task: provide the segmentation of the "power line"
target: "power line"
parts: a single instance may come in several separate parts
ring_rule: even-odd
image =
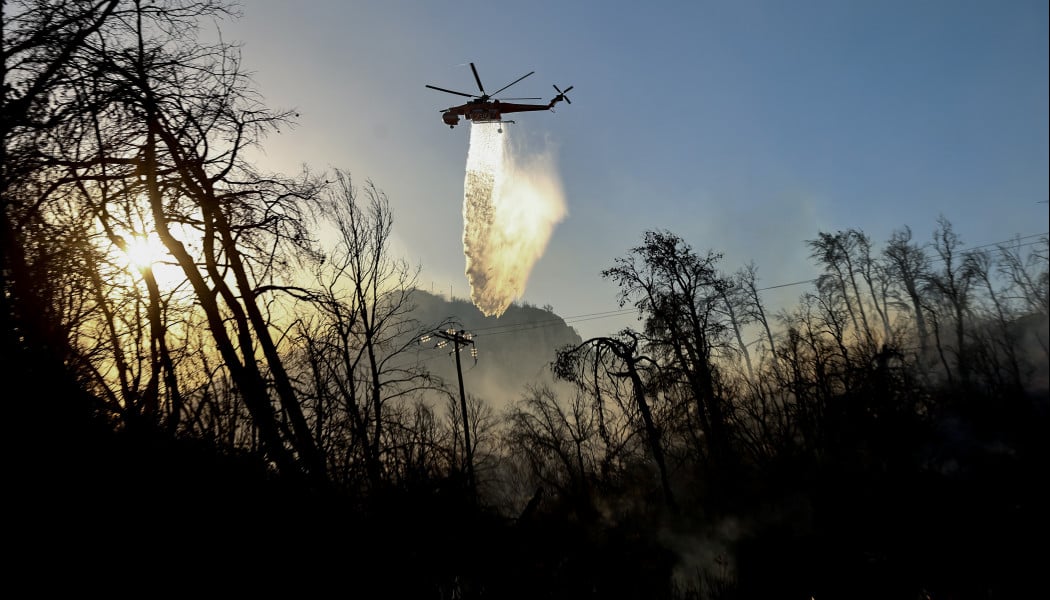
[[[803,280],[789,283],[781,284],[760,288],[756,288],[756,291],[762,291],[775,289],[799,285],[813,283],[817,281],[816,279],[806,279],[808,280]]]
[[[1050,232],[1044,232],[1044,233],[1026,235],[1013,238],[1004,241],[994,242],[967,248],[964,250],[973,250],[993,246],[1000,247],[1010,242],[1014,242],[1027,239],[1048,236]],[[1027,242],[1024,244],[1020,244],[1016,247],[1027,247],[1027,246],[1039,244],[1040,240],[1031,242]]]
[[[496,333],[504,333],[490,331],[496,329],[509,329],[514,328],[520,325],[532,325],[536,323],[556,323],[563,320],[568,321],[568,319],[585,320],[589,320],[619,315],[634,311],[636,309],[620,309],[593,313],[588,313],[571,317],[551,319],[543,321],[538,321],[527,323],[515,323],[503,325],[496,325],[474,329],[475,332],[482,331],[489,331],[489,335]]]
[[[596,312],[524,323],[515,323],[504,325],[496,325],[474,329],[475,332],[486,332],[477,335],[485,335],[489,336],[513,333],[546,327],[552,325],[563,324],[567,325],[606,318],[623,316],[636,312],[636,308],[621,309]],[[962,249],[965,252],[994,246],[999,247],[1009,243],[1049,236],[1050,232],[1045,232],[1021,236]],[[765,291],[815,283],[819,278],[812,278],[792,282],[761,287],[754,291]],[[1013,246],[1019,248],[1033,246],[1042,243],[1041,239]],[[931,257],[940,262],[941,257]]]

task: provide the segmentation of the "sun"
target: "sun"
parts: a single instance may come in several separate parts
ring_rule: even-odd
[[[124,252],[128,260],[129,265],[141,271],[152,269],[154,265],[164,260],[167,256],[167,251],[155,233],[147,236],[136,235],[127,240]]]
[[[149,273],[161,288],[167,290],[175,290],[186,282],[186,276],[162,243],[155,232],[148,235],[133,235],[126,238],[122,253],[128,269],[133,269],[142,274]]]

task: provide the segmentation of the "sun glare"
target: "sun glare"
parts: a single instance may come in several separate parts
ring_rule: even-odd
[[[152,267],[157,263],[163,260],[167,253],[165,248],[159,239],[154,233],[148,236],[134,236],[128,240],[124,251],[128,259],[129,265],[136,268],[141,271]]]

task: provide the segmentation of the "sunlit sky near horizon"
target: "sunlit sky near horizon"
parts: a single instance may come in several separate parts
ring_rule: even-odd
[[[804,243],[822,231],[860,228],[880,247],[894,230],[909,225],[920,242],[929,240],[941,214],[950,220],[966,246],[978,246],[1048,231],[1048,3],[1044,0],[817,1],[737,0],[645,3],[531,0],[526,2],[428,1],[245,0],[240,18],[222,25],[224,38],[242,43],[243,61],[268,106],[300,111],[298,126],[266,141],[266,167],[292,172],[305,162],[314,169],[345,168],[360,184],[369,179],[390,198],[394,219],[395,251],[423,269],[420,287],[468,298],[462,243],[464,169],[470,136],[469,121],[449,130],[438,111],[467,99],[425,88],[426,84],[474,94],[473,61],[489,93],[531,71],[536,72],[499,96],[549,97],[571,85],[571,104],[515,116],[506,134],[520,156],[549,156],[561,182],[568,210],[534,269],[522,300],[552,307],[585,337],[609,334],[634,321],[632,316],[588,318],[617,309],[616,287],[599,275],[652,229],[670,229],[700,252],[721,251],[726,273],[754,260],[763,288],[807,280],[818,274]],[[771,290],[767,303],[792,302],[806,287],[788,286]]]

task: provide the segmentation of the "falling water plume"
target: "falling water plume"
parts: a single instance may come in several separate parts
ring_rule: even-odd
[[[499,133],[500,123],[472,124],[464,187],[464,230],[463,237],[467,276],[471,289],[471,301],[487,316],[501,316],[514,300],[521,297],[532,269],[543,253],[555,226],[567,213],[560,181],[549,156],[538,156],[519,161],[508,149],[507,132]]]

